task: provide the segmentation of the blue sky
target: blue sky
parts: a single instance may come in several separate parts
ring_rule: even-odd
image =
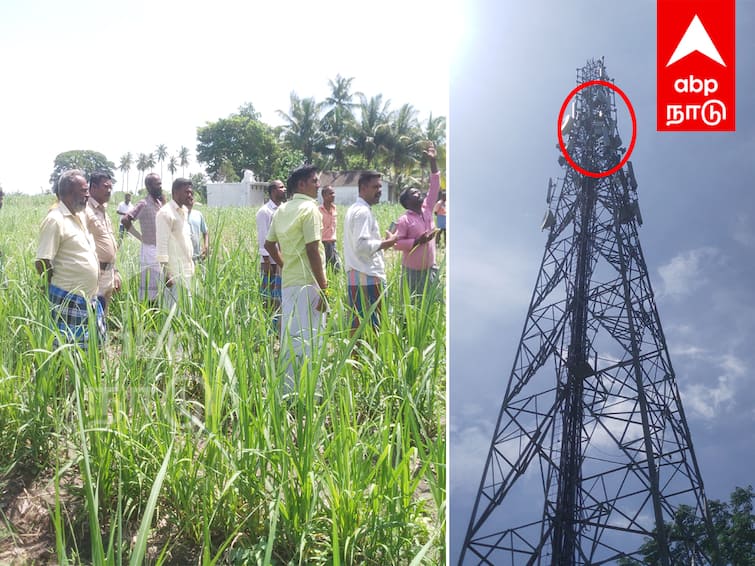
[[[372,96],[380,93],[396,108],[408,102],[420,111],[420,117],[447,115],[448,83],[447,71],[450,42],[445,41],[447,11],[438,2],[386,0],[378,7],[364,2],[285,0],[266,2],[216,0],[210,3],[189,3],[176,0],[70,0],[33,0],[1,3],[0,10],[0,76],[4,85],[0,110],[0,183],[6,192],[39,192],[47,187],[56,154],[73,149],[90,149],[102,152],[117,165],[121,154],[153,151],[158,144],[166,144],[172,154],[183,144],[195,153],[197,127],[235,112],[243,104],[250,101],[270,125],[281,124],[276,110],[288,111],[290,91],[322,100],[328,95],[328,78],[353,77],[352,89]]]
[[[755,203],[753,183],[755,176],[755,100],[753,90],[755,3],[737,2],[737,131],[733,133],[657,133],[655,121],[655,1],[609,2],[594,0],[567,3],[533,0],[527,2],[474,0],[466,4],[465,26],[450,67],[450,307],[449,449],[450,453],[450,552],[452,564],[458,556],[543,253],[546,233],[540,230],[548,178],[559,176],[556,124],[561,102],[576,84],[575,70],[591,58],[604,57],[608,73],[629,97],[637,114],[639,136],[632,156],[643,218],[640,238],[708,497],[725,500],[734,488],[755,482],[755,389],[753,383],[755,328]],[[619,129],[626,144],[631,127],[625,114],[619,116]]]

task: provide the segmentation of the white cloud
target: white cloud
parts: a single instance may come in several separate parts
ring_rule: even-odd
[[[682,346],[669,347],[669,352],[672,358],[685,357],[698,358],[706,354],[706,351],[702,348],[692,345],[682,345]]]
[[[473,493],[477,490],[483,471],[484,462],[489,450],[494,428],[494,423],[482,415],[479,407],[473,406],[466,406],[459,409],[458,414],[453,416],[449,430],[449,449],[451,453],[449,480],[450,489],[460,493]]]
[[[690,414],[708,420],[712,420],[719,416],[724,416],[735,408],[738,398],[743,395],[745,389],[748,385],[743,378],[749,373],[749,369],[745,361],[736,355],[728,353],[721,355],[709,353],[702,349],[692,347],[690,356],[698,366],[711,365],[708,375],[718,373],[714,383],[694,383],[684,388],[682,394],[684,407]]]
[[[750,248],[755,248],[755,231],[753,228],[752,220],[747,213],[740,213],[736,216],[732,230],[732,238],[739,243]]]
[[[706,246],[681,253],[674,257],[666,264],[658,268],[661,279],[661,288],[660,295],[674,299],[679,299],[693,293],[708,284],[710,271],[720,267],[723,261],[723,257],[720,251],[714,247]]]
[[[735,396],[735,379],[727,375],[722,375],[717,378],[717,383],[713,386],[707,386],[703,384],[694,384],[687,388],[684,393],[684,406],[694,414],[710,421],[722,413],[727,411],[732,407]]]

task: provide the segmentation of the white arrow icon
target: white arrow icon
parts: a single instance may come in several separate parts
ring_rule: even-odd
[[[699,15],[695,15],[671,57],[665,67],[667,67],[685,57],[695,51],[697,51],[720,64],[727,67],[698,16]]]

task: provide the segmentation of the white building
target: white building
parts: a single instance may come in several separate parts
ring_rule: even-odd
[[[358,179],[363,170],[354,170],[350,171],[337,172],[325,171],[320,174],[320,182],[321,188],[331,184],[335,192],[335,203],[339,205],[350,205],[354,203],[358,195]],[[380,202],[388,202],[388,194],[389,196],[388,184],[383,176]]]
[[[267,198],[267,187],[268,183],[260,182],[240,182],[236,183],[207,183],[207,204],[211,207],[254,207],[262,205]]]
[[[207,204],[211,207],[243,206],[254,207],[260,206],[268,199],[267,190],[268,182],[257,182],[249,179],[246,175],[244,181],[235,183],[207,183]],[[320,180],[321,187],[331,185],[335,192],[335,204],[348,206],[354,203],[358,195],[358,180],[362,170],[335,172],[325,171],[321,173]],[[388,202],[389,189],[388,184],[383,177],[383,186],[380,202]]]

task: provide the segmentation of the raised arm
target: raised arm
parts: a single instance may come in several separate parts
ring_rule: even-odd
[[[434,174],[439,172],[437,161],[437,150],[435,147],[433,142],[429,142],[428,147],[423,151],[428,156],[430,163],[431,173]]]
[[[440,176],[437,161],[437,151],[433,143],[430,141],[428,146],[423,152],[429,157],[431,172],[429,183],[429,187],[427,195],[423,204],[423,214],[430,214],[434,209],[439,197],[440,189]]]

